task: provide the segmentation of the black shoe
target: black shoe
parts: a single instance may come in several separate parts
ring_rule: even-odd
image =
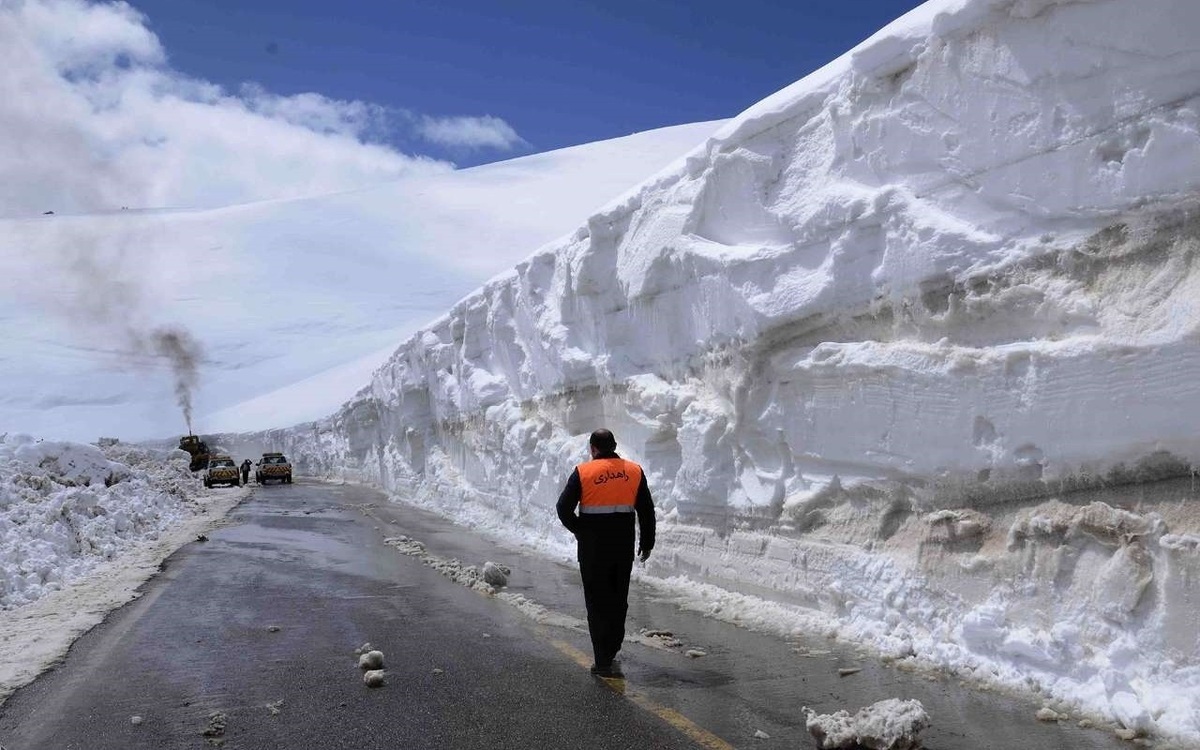
[[[590,668],[590,673],[599,677],[608,678],[623,677],[623,674],[618,663],[611,662],[607,664],[593,664]]]

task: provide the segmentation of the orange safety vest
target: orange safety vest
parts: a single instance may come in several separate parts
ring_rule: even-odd
[[[580,514],[592,514],[633,512],[643,472],[641,467],[634,462],[619,458],[600,458],[577,466],[582,489],[580,504]]]

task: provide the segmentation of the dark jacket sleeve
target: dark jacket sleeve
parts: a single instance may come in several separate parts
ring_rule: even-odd
[[[639,547],[644,553],[648,553],[654,548],[655,540],[656,522],[653,501],[644,472],[643,473],[635,503],[635,510],[637,515],[640,533]]]
[[[582,495],[582,487],[578,471],[576,468],[570,476],[558,499],[556,507],[558,516],[562,525],[574,534],[577,533],[579,520],[575,512]]]

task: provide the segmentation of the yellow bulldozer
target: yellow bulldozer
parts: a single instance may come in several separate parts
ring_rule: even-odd
[[[206,470],[210,455],[209,446],[198,436],[190,434],[180,438],[179,443],[179,448],[190,454],[191,458],[189,467],[192,472]]]

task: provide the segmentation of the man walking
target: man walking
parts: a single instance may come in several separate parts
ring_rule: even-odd
[[[240,466],[242,481],[242,485],[247,485],[249,480],[249,474],[252,465],[250,459],[246,458]]]
[[[637,554],[645,562],[655,542],[655,518],[652,498],[642,469],[637,463],[621,458],[616,452],[616,440],[611,431],[601,428],[592,433],[589,440],[591,460],[578,466],[570,476],[557,502],[557,513],[562,524],[575,535],[594,659],[591,673],[606,677],[621,676],[614,659],[622,645],[628,604],[628,592],[634,556],[635,540],[634,515],[641,533]]]

